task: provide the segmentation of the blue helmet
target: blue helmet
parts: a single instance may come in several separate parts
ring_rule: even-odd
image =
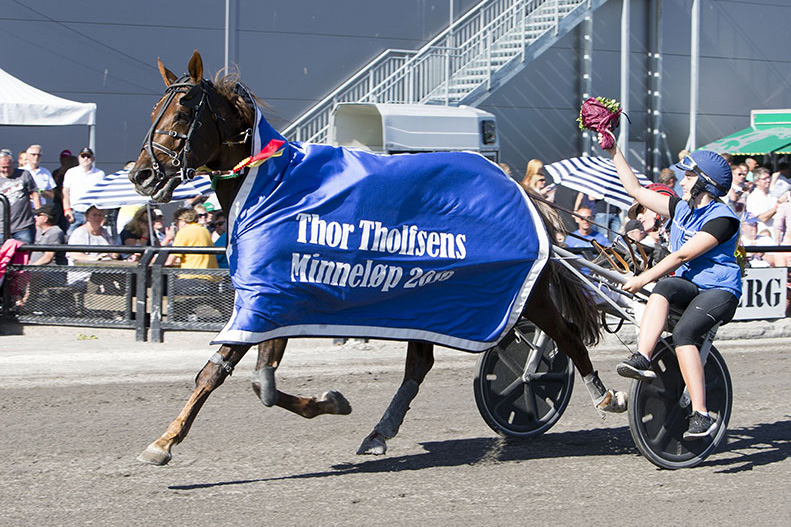
[[[720,155],[714,152],[705,150],[700,150],[692,153],[672,167],[681,172],[691,171],[696,173],[701,179],[704,186],[704,190],[715,197],[721,197],[727,194],[732,185],[732,171],[727,161]]]

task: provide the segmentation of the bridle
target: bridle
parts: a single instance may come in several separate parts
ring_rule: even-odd
[[[201,117],[203,112],[207,107],[210,112],[222,145],[246,144],[251,138],[253,129],[249,128],[235,135],[232,139],[242,136],[240,140],[222,140],[223,134],[219,122],[226,120],[217,114],[211,104],[211,99],[218,94],[212,83],[204,79],[197,83],[193,82],[189,75],[184,75],[169,85],[166,89],[165,101],[161,106],[144,139],[142,146],[151,159],[153,175],[158,183],[167,177],[156,158],[155,150],[167,155],[172,166],[178,168],[181,181],[185,181],[193,179],[197,173],[197,167],[188,167],[188,158],[192,152],[192,143],[195,134],[202,124]],[[187,133],[183,134],[174,130],[161,130],[157,128],[165,113],[175,98],[177,94],[184,94],[178,102],[183,106],[193,110],[193,114]],[[165,135],[184,141],[179,151],[172,150],[153,140],[155,135]]]

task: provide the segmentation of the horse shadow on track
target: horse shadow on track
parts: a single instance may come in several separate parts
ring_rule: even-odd
[[[638,453],[633,443],[628,427],[623,427],[547,434],[527,440],[516,440],[497,437],[446,440],[421,443],[426,452],[396,457],[379,457],[355,463],[346,463],[331,466],[333,470],[277,477],[168,486],[172,490],[195,490],[216,487],[284,480],[313,479],[364,473],[385,473],[479,464],[495,464],[539,459],[596,456],[613,456]],[[728,430],[728,443],[721,446],[713,459],[709,458],[700,466],[723,467],[717,473],[736,473],[751,470],[756,467],[783,461],[791,456],[791,419]]]
[[[322,478],[364,473],[388,473],[440,467],[449,467],[480,464],[493,464],[525,461],[534,459],[637,454],[628,427],[623,427],[547,434],[531,439],[517,440],[498,437],[461,439],[420,443],[425,452],[403,456],[368,458],[358,463],[345,463],[331,466],[333,470],[276,477],[185,485],[168,486],[172,490],[194,490],[221,486],[285,480]]]
[[[706,460],[705,466],[720,467],[719,473],[735,473],[753,470],[757,467],[779,462],[791,457],[791,420],[788,419],[771,423],[762,423],[752,426],[728,430],[728,444],[719,447],[719,453],[730,454],[726,458]]]

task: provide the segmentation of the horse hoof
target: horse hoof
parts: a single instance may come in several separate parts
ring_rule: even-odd
[[[172,454],[161,449],[154,444],[150,444],[136,459],[141,462],[160,466],[165,465],[172,459]]]
[[[385,441],[379,433],[373,432],[364,439],[357,452],[357,455],[384,455],[388,449]]]
[[[615,413],[622,413],[626,411],[628,406],[627,396],[626,392],[611,390],[610,388],[605,395],[604,399],[597,405],[597,409],[608,412]]]
[[[352,407],[348,401],[340,392],[334,391],[329,391],[321,395],[320,402],[331,401],[334,405],[336,409],[334,413],[337,415],[347,415],[351,413]]]

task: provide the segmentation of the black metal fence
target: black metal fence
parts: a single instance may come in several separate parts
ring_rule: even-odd
[[[92,262],[88,265],[58,266],[9,265],[2,288],[2,315],[26,324],[62,325],[135,329],[137,341],[162,342],[165,330],[219,331],[232,315],[234,293],[228,269],[187,269],[163,267],[169,253],[222,254],[225,249],[210,247],[156,247],[102,246],[102,252],[116,252],[126,256],[137,255],[136,261],[120,260]],[[97,246],[23,245],[20,250],[66,252],[97,252]],[[746,248],[748,252],[790,252],[791,247],[762,246]]]
[[[219,331],[230,317],[233,308],[234,294],[228,269],[187,269],[163,267],[170,252],[185,254],[222,254],[223,248],[205,247],[157,247],[103,246],[102,252],[116,252],[126,256],[137,254],[137,259],[99,261],[84,265],[57,266],[8,265],[3,290],[2,313],[26,324],[67,325],[135,329],[138,341],[150,340],[161,343],[164,330]],[[97,246],[23,245],[20,250],[31,249],[60,252],[96,252]]]

